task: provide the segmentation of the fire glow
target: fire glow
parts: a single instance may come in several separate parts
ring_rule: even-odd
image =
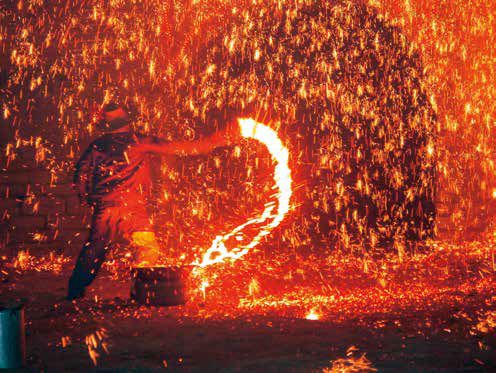
[[[226,259],[236,260],[248,253],[248,251],[258,245],[260,241],[282,222],[285,216],[289,211],[292,192],[291,183],[292,185],[291,172],[288,165],[289,151],[284,145],[275,131],[263,123],[259,123],[252,119],[239,118],[238,121],[242,136],[247,139],[252,139],[258,141],[266,146],[275,164],[274,175],[275,187],[278,191],[275,195],[278,201],[277,209],[274,201],[267,203],[264,210],[260,216],[249,220],[233,229],[232,231],[224,235],[219,235],[213,240],[212,244],[203,257],[202,261],[193,263],[201,267],[205,267],[209,265],[222,262]],[[243,238],[243,230],[247,227],[254,224],[263,224],[269,220],[269,222],[262,226],[257,235],[247,244],[239,246],[229,250],[225,244],[227,240],[233,237],[240,240]]]

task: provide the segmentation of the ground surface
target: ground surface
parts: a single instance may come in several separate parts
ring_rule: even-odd
[[[318,272],[328,285],[328,293],[311,282],[311,276],[307,274],[305,285],[293,288],[272,286],[267,275],[257,277],[258,290],[252,285],[245,298],[229,290],[226,282],[214,290],[195,295],[188,305],[170,308],[140,307],[128,300],[129,286],[128,276],[123,272],[117,276],[106,268],[89,292],[86,299],[72,303],[63,300],[72,262],[51,258],[57,265],[47,268],[41,263],[26,257],[15,263],[3,265],[0,299],[23,298],[26,305],[28,364],[30,371],[162,371],[166,367],[171,371],[222,371],[285,371],[304,372],[331,369],[345,372],[364,371],[365,367],[373,367],[381,372],[487,372],[496,370],[496,296],[494,290],[494,273],[488,273],[482,262],[473,261],[466,251],[459,261],[451,259],[445,270],[453,274],[442,281],[434,269],[439,267],[432,255],[407,266],[408,279],[400,279],[404,269],[391,270],[377,279],[377,273],[366,274],[351,271],[355,263],[341,264],[342,274],[332,267]],[[320,320],[305,319],[310,303]],[[442,258],[456,256],[456,252],[443,252]],[[463,262],[467,267],[461,272],[453,271]],[[226,293],[226,297],[219,296],[219,289]],[[417,286],[410,286],[413,277]],[[367,360],[359,359],[365,352]],[[346,370],[337,370],[341,366],[347,366]],[[229,278],[226,268],[224,278]]]

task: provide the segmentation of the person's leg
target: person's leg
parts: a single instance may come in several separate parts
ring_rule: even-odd
[[[143,267],[146,266],[155,266],[160,258],[161,250],[153,228],[153,224],[146,207],[146,201],[137,199],[133,205],[128,204],[126,214],[121,214],[122,218],[120,222],[120,230],[125,233],[125,237],[130,241],[131,245],[135,248],[137,253],[135,262],[137,266]]]
[[[105,258],[106,252],[109,247],[111,239],[111,231],[102,218],[102,212],[95,210],[89,237],[87,242],[83,247],[81,251],[72,274],[70,278],[67,298],[71,300],[84,296],[84,291],[87,286],[92,283]]]

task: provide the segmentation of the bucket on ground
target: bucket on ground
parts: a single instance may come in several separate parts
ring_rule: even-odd
[[[0,369],[13,369],[22,367],[25,363],[26,348],[25,335],[25,326],[24,309],[22,304],[0,304]]]
[[[185,283],[186,278],[189,274],[187,267],[181,267],[137,267],[132,270],[132,276],[133,278],[131,290],[131,298],[135,300],[138,304],[158,306],[173,306],[185,304],[187,300],[187,293]]]

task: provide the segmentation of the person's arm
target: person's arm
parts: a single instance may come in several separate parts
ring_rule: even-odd
[[[198,155],[207,154],[220,147],[224,147],[229,146],[233,144],[230,134],[225,130],[216,132],[212,135],[193,141],[182,141],[172,142],[168,144],[168,151],[175,155],[182,156],[194,156]]]
[[[215,133],[214,134],[195,141],[178,141],[172,142],[160,141],[157,143],[140,143],[137,150],[143,152],[147,152],[165,155],[192,156],[206,154],[212,152],[215,148],[230,146],[236,144],[241,138],[240,130],[237,121],[235,122],[229,123],[226,129]]]
[[[74,175],[73,182],[76,187],[78,191],[79,196],[81,204],[86,204],[87,200],[87,197],[91,190],[91,183],[93,178],[92,161],[93,155],[92,146],[90,146],[83,154],[77,163],[75,167],[75,171]]]

